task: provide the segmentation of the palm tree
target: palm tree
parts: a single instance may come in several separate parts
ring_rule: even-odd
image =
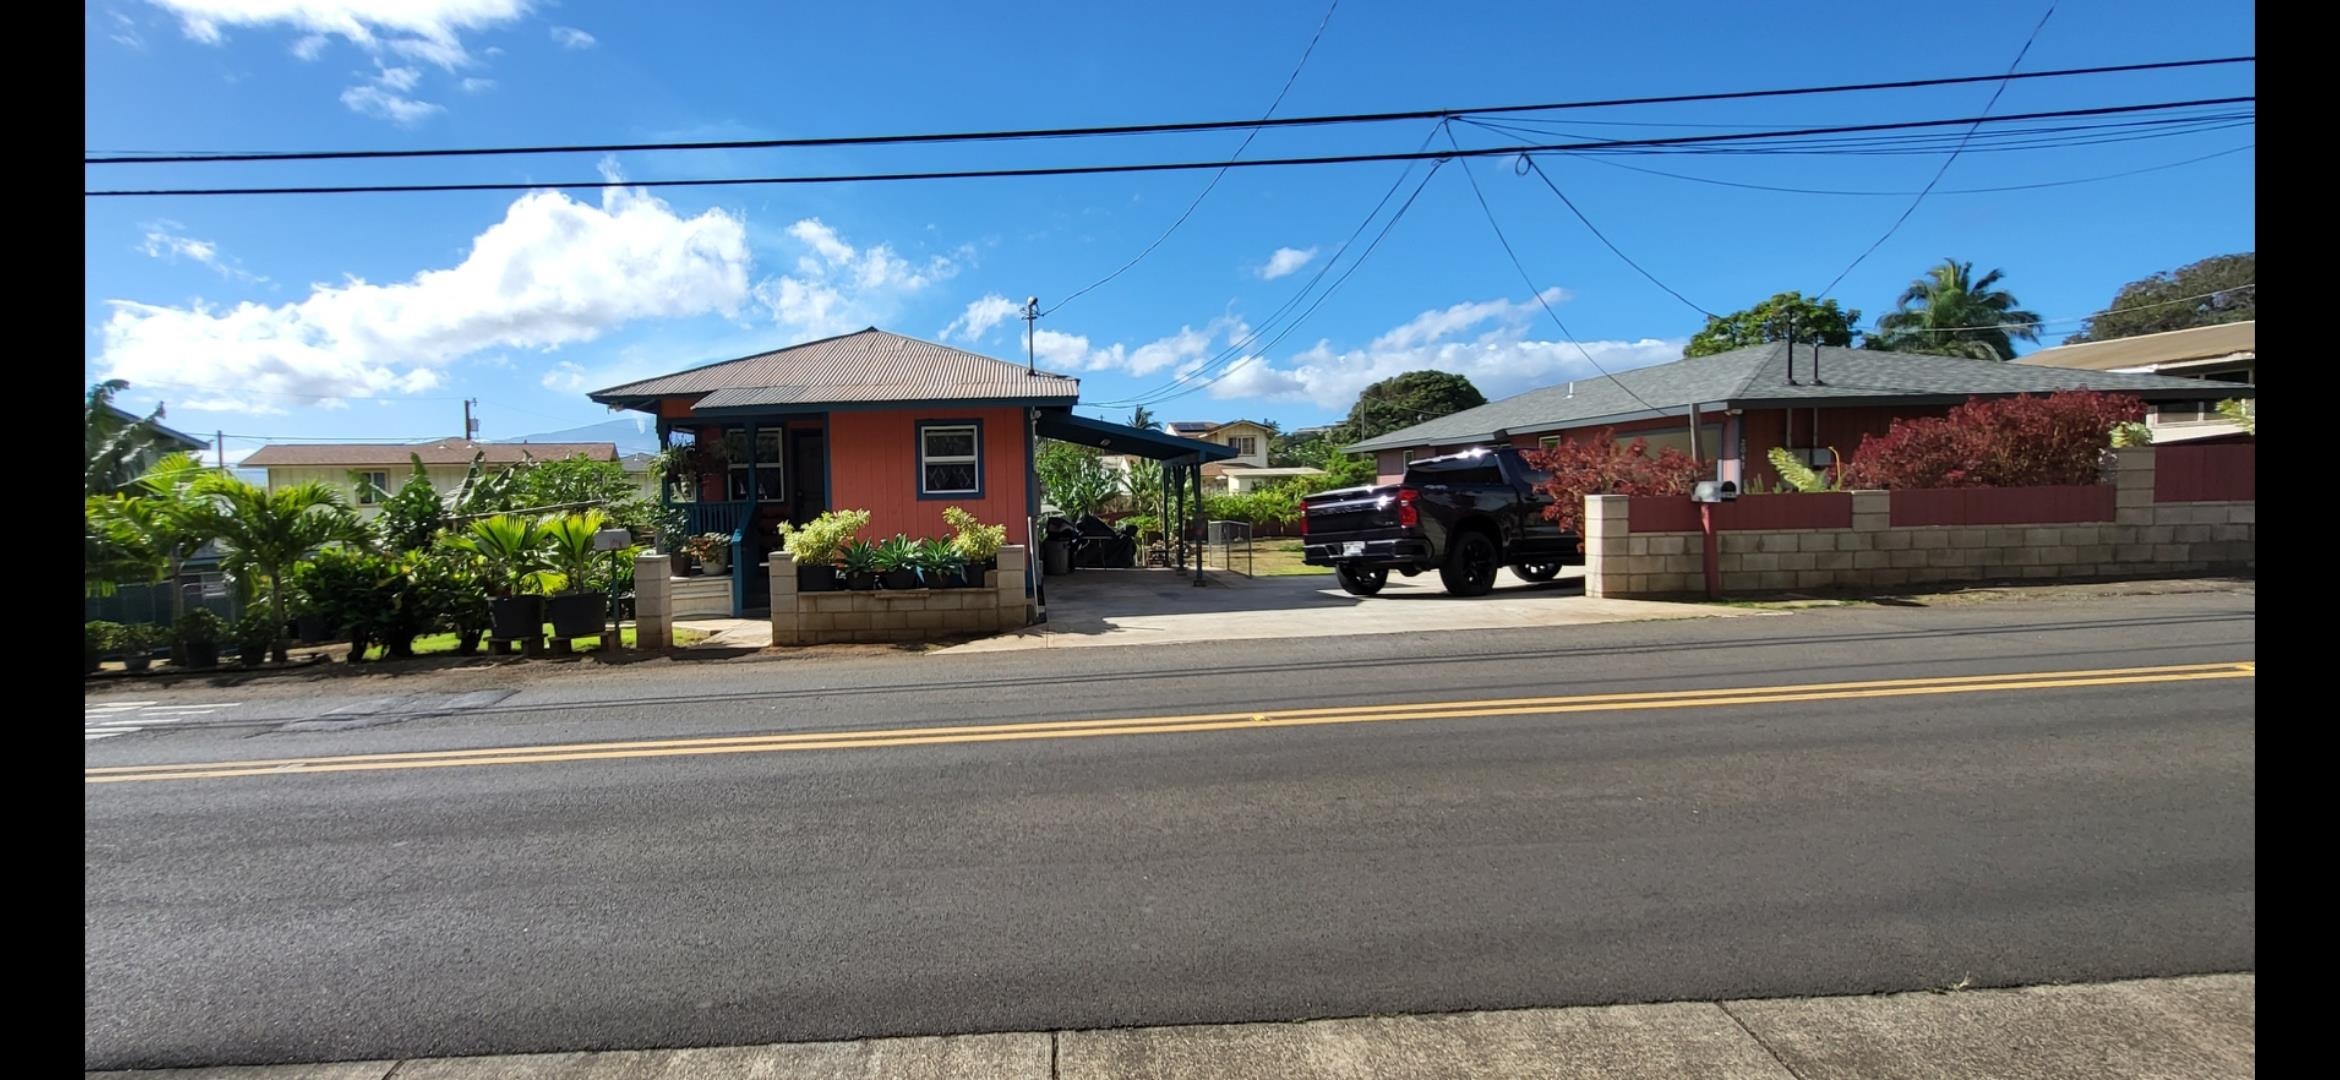
[[[85,590],[97,594],[108,593],[115,582],[134,576],[168,587],[173,626],[184,613],[184,593],[176,586],[183,564],[211,539],[204,518],[205,500],[193,493],[196,482],[211,472],[190,455],[176,452],[165,456],[126,490],[86,498],[85,523],[90,542],[85,554]]]
[[[90,387],[85,400],[85,496],[111,494],[135,481],[142,457],[163,441],[157,422],[163,413],[160,407],[145,418],[126,422],[112,409],[111,400],[120,392],[129,388],[129,383],[115,378]]]
[[[220,540],[227,551],[223,568],[240,579],[263,578],[268,585],[272,622],[277,634],[272,644],[272,659],[281,664],[288,659],[282,628],[286,622],[285,593],[286,577],[308,552],[329,544],[363,542],[367,533],[336,491],[316,482],[292,485],[272,492],[225,473],[207,473],[193,483],[192,494],[201,504],[195,515],[204,531]]]
[[[2014,295],[1997,287],[2004,271],[1995,269],[1976,279],[1972,263],[1948,258],[1913,282],[1898,298],[1897,310],[1878,319],[1879,333],[1870,339],[1874,347],[1890,351],[1936,354],[2002,361],[2014,358],[2013,339],[2037,342],[2038,314],[2020,308]]]
[[[1143,430],[1153,430],[1158,423],[1149,409],[1142,405],[1136,407],[1129,422],[1129,426]]]

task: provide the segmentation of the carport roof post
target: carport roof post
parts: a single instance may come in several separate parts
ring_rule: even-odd
[[[1066,410],[1042,410],[1036,425],[1038,435],[1064,442],[1122,453],[1129,453],[1174,464],[1195,464],[1232,458],[1237,454],[1234,447],[1197,440],[1078,415]]]

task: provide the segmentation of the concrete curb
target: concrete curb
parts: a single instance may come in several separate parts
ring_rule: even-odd
[[[2188,1080],[2252,1075],[2255,1067],[2255,974],[2241,973],[2094,984],[1869,996],[1562,1008],[1295,1022],[904,1038],[700,1049],[588,1052],[86,1074],[126,1080],[478,1080],[492,1077],[669,1080],[748,1076],[819,1080],[998,1078],[1002,1080],[1146,1080],[1369,1077],[1672,1078],[1728,1080],[1917,1080],[1985,1076],[2007,1080],[2124,1077]]]

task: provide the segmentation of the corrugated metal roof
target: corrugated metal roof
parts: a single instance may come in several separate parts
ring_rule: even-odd
[[[1686,411],[1693,404],[1717,408],[1796,402],[1854,404],[1865,398],[1883,401],[1922,399],[1953,401],[1967,397],[2083,389],[2132,391],[2153,400],[2213,399],[2252,395],[2249,387],[2151,375],[2125,374],[1830,346],[1819,347],[1819,384],[1812,382],[1814,346],[1797,345],[1791,384],[1785,344],[1771,343],[1542,388],[1352,444],[1351,451],[1456,445],[1488,440],[1498,432],[1523,433],[1618,422]]]
[[[456,438],[427,443],[395,444],[268,445],[243,458],[240,467],[342,466],[354,468],[372,466],[410,468],[412,456],[420,456],[425,465],[468,465],[476,452],[484,454],[483,463],[491,465],[513,464],[526,459],[541,461],[565,459],[581,454],[600,460],[617,460],[615,443],[475,443]]]
[[[704,395],[695,408],[868,404],[898,401],[969,400],[1069,404],[1078,400],[1078,379],[1046,372],[1028,372],[1026,366],[873,328],[595,391],[588,396],[598,402],[621,405],[656,397]]]
[[[2246,354],[2255,356],[2255,319],[2245,321],[2043,349],[2018,359],[2016,364],[2099,370],[2139,367]]]
[[[175,444],[177,449],[189,451],[205,450],[210,448],[209,442],[162,424],[158,421],[152,424],[152,429],[166,440]],[[126,426],[146,419],[108,403],[101,403],[99,407],[105,413]]]

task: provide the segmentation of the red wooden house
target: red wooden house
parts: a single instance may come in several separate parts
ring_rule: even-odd
[[[764,606],[769,583],[755,567],[775,545],[778,522],[806,522],[828,509],[864,509],[872,514],[865,538],[947,536],[942,510],[955,505],[1007,530],[1007,543],[1029,545],[1040,494],[1033,468],[1034,441],[1042,436],[1161,459],[1199,483],[1199,466],[1232,453],[1225,447],[1071,415],[1080,391],[1077,379],[872,328],[591,392],[594,402],[654,414],[662,447],[681,434],[698,446],[727,445],[728,461],[701,466],[685,493],[691,533],[730,533],[735,542],[734,614]]]

